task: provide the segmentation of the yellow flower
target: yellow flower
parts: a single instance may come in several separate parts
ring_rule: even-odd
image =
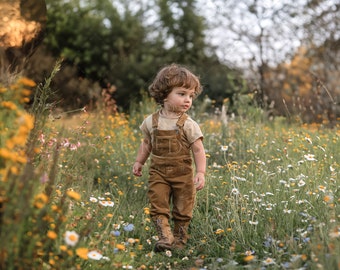
[[[125,246],[122,244],[118,244],[117,243],[116,248],[120,250],[125,250]]]
[[[27,89],[23,89],[21,92],[22,95],[25,96],[29,96],[32,92],[32,91]]]
[[[0,148],[0,156],[4,158],[5,159],[12,159],[10,158],[11,156],[11,152],[9,151],[5,148]]]
[[[136,257],[136,253],[134,252],[130,252],[130,257],[132,258]]]
[[[246,262],[249,262],[253,260],[255,257],[256,256],[251,255],[247,255],[249,256],[246,256],[242,259]]]
[[[67,194],[69,197],[78,201],[81,199],[81,195],[78,193],[72,190],[69,190],[68,189]]]
[[[35,87],[36,85],[36,83],[32,80],[25,77],[23,77],[18,80],[18,84],[22,84],[29,87]]]
[[[60,250],[65,252],[66,250],[67,252],[67,246],[65,245],[61,245],[60,248]]]
[[[222,229],[217,229],[215,232],[215,234],[220,234],[224,232],[224,230]]]
[[[53,240],[57,238],[57,234],[53,231],[48,231],[47,234],[48,238],[52,239]]]
[[[19,173],[19,169],[17,167],[13,166],[10,168],[11,173],[15,175],[18,175]]]
[[[324,202],[328,203],[332,203],[334,198],[333,197],[332,195],[325,195],[324,198]]]
[[[47,195],[43,193],[39,193],[41,194],[37,194],[34,198],[34,208],[35,206],[38,210],[39,209],[43,208],[48,201],[49,199]]]
[[[308,259],[307,255],[306,254],[302,254],[301,257],[302,260],[305,261]]]
[[[11,110],[17,110],[17,107],[13,102],[9,101],[2,101],[1,104],[1,106],[4,106],[2,107],[7,108]]]
[[[16,155],[15,157],[15,161],[16,161],[23,164],[26,163],[27,160],[26,157],[21,157],[23,156]]]
[[[80,248],[76,249],[76,254],[81,258],[85,260],[89,259],[88,258],[88,254],[89,252],[88,248]]]
[[[40,193],[35,196],[35,200],[40,200],[45,203],[49,202],[48,201],[48,197],[47,195],[43,193]]]
[[[24,126],[27,130],[28,131],[30,131],[34,126],[34,117],[31,115],[27,114],[23,114],[18,120],[18,122],[19,124]]]

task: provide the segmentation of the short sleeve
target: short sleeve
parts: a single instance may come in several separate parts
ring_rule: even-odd
[[[140,126],[140,129],[144,136],[144,138],[146,138],[150,140],[151,142],[151,137],[152,123],[152,119],[149,115],[148,117],[144,119],[144,120]]]
[[[189,116],[184,125],[184,132],[188,140],[189,144],[191,144],[195,142],[195,141],[199,139],[203,139],[203,134],[198,124],[193,120],[192,120]]]

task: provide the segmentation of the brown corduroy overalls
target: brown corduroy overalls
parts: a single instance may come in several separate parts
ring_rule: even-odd
[[[193,181],[193,173],[192,160],[189,142],[186,140],[183,129],[184,123],[188,117],[185,113],[179,118],[176,124],[178,128],[177,130],[159,130],[158,127],[159,112],[155,112],[152,116],[153,136],[152,147],[151,164],[149,172],[149,188],[148,195],[151,206],[151,217],[155,217],[159,215],[163,215],[169,219],[171,211],[170,208],[171,198],[173,203],[172,214],[173,220],[183,222],[191,222],[194,204],[196,191]]]

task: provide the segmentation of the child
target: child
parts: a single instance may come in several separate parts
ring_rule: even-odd
[[[185,113],[190,109],[193,100],[203,91],[198,78],[184,67],[173,64],[161,69],[152,83],[149,87],[150,94],[161,107],[158,111],[147,117],[140,127],[144,137],[139,149],[133,168],[133,175],[141,176],[143,166],[151,153],[151,162],[149,172],[149,184],[148,197],[151,205],[150,214],[158,233],[159,239],[155,246],[155,251],[158,252],[174,248],[183,249],[188,239],[187,230],[192,217],[196,191],[202,189],[205,183],[206,157],[202,141],[203,135],[197,123]],[[171,213],[174,224],[174,228],[172,233],[169,222]],[[191,152],[194,159],[196,171],[195,177],[193,173]],[[170,205],[171,201],[173,206],[170,212]]]

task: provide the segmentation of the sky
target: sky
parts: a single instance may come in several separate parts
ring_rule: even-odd
[[[293,30],[292,25],[298,26],[303,23],[303,18],[296,18],[286,22],[282,9],[284,5],[294,7],[302,6],[308,0],[262,0],[258,1],[258,17],[250,13],[248,7],[257,0],[197,0],[197,10],[206,20],[208,27],[206,33],[206,39],[212,46],[216,48],[216,53],[221,61],[232,66],[244,68],[248,68],[250,62],[259,63],[264,60],[274,65],[284,59],[301,45],[300,40],[304,34],[294,29]],[[154,7],[149,10],[144,22],[147,25],[154,25],[158,14],[156,5],[152,5],[152,1],[148,0],[122,1],[124,0],[112,0],[115,6],[123,13],[124,9],[123,3],[128,3],[129,9],[137,11],[142,6],[150,5]],[[261,32],[261,27],[265,37],[261,40],[264,50],[262,56],[259,55],[259,44],[256,40]],[[170,39],[167,45],[171,46],[173,44]],[[279,16],[283,19],[274,21]]]

